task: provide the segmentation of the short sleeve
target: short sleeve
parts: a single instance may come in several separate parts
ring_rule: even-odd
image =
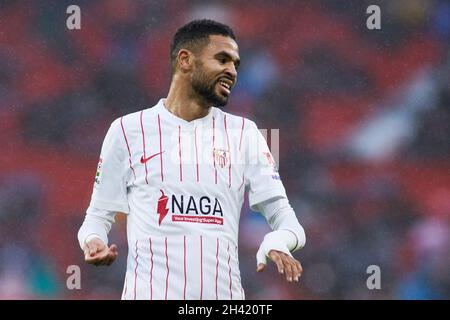
[[[101,152],[94,181],[93,191],[90,203],[90,207],[111,211],[129,213],[129,208],[127,198],[127,182],[129,175],[128,155],[119,119],[117,119],[111,125],[106,135],[102,145]]]
[[[249,121],[250,123],[245,133],[246,142],[245,145],[245,174],[246,188],[248,191],[250,208],[257,212],[256,205],[267,200],[279,198],[287,198],[285,189],[281,180],[276,163],[271,153],[264,137],[253,122]]]

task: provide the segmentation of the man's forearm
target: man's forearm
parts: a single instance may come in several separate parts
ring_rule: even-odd
[[[294,211],[286,198],[279,198],[273,200],[265,201],[257,206],[268,222],[272,230],[274,230],[269,236],[270,238],[275,239],[280,242],[285,243],[290,252],[293,252],[305,246],[306,240],[305,233],[296,216]]]

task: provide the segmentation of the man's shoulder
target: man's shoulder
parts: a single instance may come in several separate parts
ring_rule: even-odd
[[[232,113],[225,112],[219,108],[214,107],[214,112],[216,116],[226,119],[227,125],[227,126],[232,127],[244,128],[257,127],[255,122],[247,117],[238,115],[230,114]]]
[[[145,113],[145,117],[147,117],[149,113],[150,114],[155,112],[155,108],[157,104],[153,106],[148,108],[143,107],[138,109],[140,110],[133,112],[121,116],[115,119],[112,124],[113,125],[132,127],[138,126],[140,129],[140,122],[143,114]]]
[[[156,107],[159,105],[157,104],[154,105],[150,107],[142,107],[137,111],[123,115],[121,118],[123,118],[123,120],[132,121],[140,121],[141,116],[144,114],[146,115],[144,116],[148,116],[148,115],[156,112]]]

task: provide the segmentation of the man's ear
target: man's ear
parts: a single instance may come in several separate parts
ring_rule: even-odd
[[[186,49],[182,49],[178,51],[177,59],[177,63],[179,68],[182,72],[186,72],[190,71],[193,67],[194,63],[194,56],[192,52]]]

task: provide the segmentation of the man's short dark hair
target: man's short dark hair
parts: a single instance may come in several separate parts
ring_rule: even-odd
[[[208,43],[210,35],[220,35],[229,37],[236,41],[236,39],[233,31],[229,26],[213,20],[205,19],[194,20],[179,28],[176,32],[173,38],[170,49],[171,63],[173,71],[175,72],[177,56],[180,49],[184,48],[193,51],[197,50]]]

